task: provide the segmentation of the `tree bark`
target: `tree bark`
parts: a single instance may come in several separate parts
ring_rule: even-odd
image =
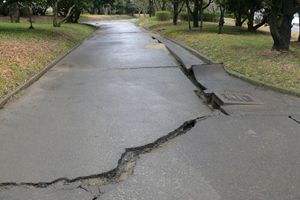
[[[162,0],[162,5],[161,10],[165,11],[166,9],[166,2],[167,4],[166,0]]]
[[[203,2],[204,4],[203,0],[200,0],[200,8],[199,12],[200,22],[200,30],[202,30],[203,26],[203,10],[204,12],[203,6]]]
[[[29,29],[34,29],[33,25],[32,16],[32,12],[33,14],[32,9],[32,5],[30,5],[28,6],[29,14],[29,19],[30,25]]]
[[[193,27],[197,28],[198,26],[199,28],[199,16],[200,4],[199,0],[194,0],[194,10],[192,14],[193,14]]]
[[[11,23],[19,23],[20,21],[20,12],[18,2],[14,2],[15,3],[11,3],[9,6],[9,12]]]
[[[256,31],[254,28],[254,15],[255,11],[251,9],[248,11],[247,17],[248,21],[248,25],[247,23],[248,27],[248,31],[250,32],[252,32]]]
[[[298,20],[299,33],[298,40],[296,41],[300,42],[300,8],[298,11],[298,16],[299,22]]]
[[[203,26],[203,20],[204,10],[209,7],[209,6],[213,1],[214,0],[209,0],[207,4],[204,6],[204,0],[200,0],[200,30],[202,30]]]
[[[189,0],[185,0],[186,5],[188,13],[188,22],[189,30],[191,30],[191,26],[190,17],[190,13]]]
[[[220,28],[218,30],[218,34],[221,34],[223,31],[224,23],[226,22],[224,21],[225,7],[224,6],[220,6],[220,16],[218,28]]]
[[[179,1],[177,0],[173,0],[173,25],[177,25],[179,10]]]
[[[243,23],[242,20],[242,15],[240,13],[236,12],[234,13],[235,19],[235,26],[240,27],[241,27]]]
[[[183,1],[181,6],[180,3],[181,3],[180,0],[173,0],[173,25],[177,25],[178,17],[181,11],[184,6],[185,1],[184,3]]]
[[[290,42],[291,38],[291,27],[292,29],[291,23],[293,19],[294,11],[293,13],[294,7],[293,0],[289,0],[283,4],[283,6],[282,11],[279,10],[275,8],[271,9],[270,15],[269,18],[270,31],[273,39],[273,45],[272,50],[283,51],[289,51]],[[280,20],[278,17],[281,16]]]
[[[59,0],[56,0],[53,5],[53,12],[54,16],[53,23],[53,27],[60,27],[58,16],[58,6]]]
[[[75,5],[71,6],[68,10],[67,14],[64,18],[60,20],[58,14],[58,4],[60,0],[56,0],[54,3],[53,8],[54,17],[53,22],[53,27],[60,27],[62,23],[66,21],[69,17],[71,14],[72,16],[72,10],[74,9]]]
[[[153,0],[149,0],[149,15],[150,17],[154,16],[154,11],[153,4]]]

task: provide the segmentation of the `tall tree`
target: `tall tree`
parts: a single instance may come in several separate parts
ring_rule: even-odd
[[[263,8],[263,4],[262,0],[246,0],[245,4],[246,10],[246,14],[248,22],[248,31],[252,31],[250,32],[256,31],[259,27],[263,25],[267,22],[266,17],[263,17],[262,21],[259,24],[255,25],[254,26],[254,21],[255,13]]]
[[[14,0],[9,0],[11,1],[7,1],[7,2],[9,9],[9,13],[10,19],[12,23],[19,23],[20,21],[20,9],[19,2]]]
[[[178,17],[185,3],[183,0],[172,0],[173,8],[173,25],[177,25]]]
[[[56,27],[60,27],[62,23],[66,21],[67,19],[72,13],[75,6],[75,4],[74,4],[70,7],[69,7],[65,17],[64,17],[61,19],[60,20],[59,3],[63,0],[54,0],[52,1],[53,15],[54,15],[53,22],[53,26]]]
[[[223,31],[223,27],[225,22],[224,18],[226,7],[227,5],[228,7],[228,0],[216,0],[216,4],[218,5],[220,10],[220,14],[218,26],[218,34],[221,34]]]
[[[266,23],[266,18],[263,18],[262,22],[258,25],[254,25],[254,21],[255,13],[256,12],[260,10],[264,7],[263,2],[263,0],[229,0],[226,2],[228,11],[232,12],[234,14],[235,18],[235,22],[236,26],[241,27],[244,23],[244,22],[248,21],[248,31],[256,31],[258,28]]]
[[[298,40],[296,41],[300,42],[300,6],[298,6],[298,25],[299,29],[298,32],[299,30]]]
[[[193,27],[197,28],[198,26],[199,28],[199,18],[201,21],[200,26],[202,29],[203,23],[203,14],[205,9],[209,7],[209,5],[214,1],[212,0],[206,0],[208,1],[200,0],[195,0],[193,1],[194,5],[193,10],[192,10],[189,5],[188,8],[187,8],[192,15],[193,21]]]
[[[268,22],[270,26],[270,30],[273,40],[273,45],[272,50],[283,51],[289,51],[291,36],[291,30],[292,26],[291,24],[294,17],[294,15],[297,10],[299,6],[299,2],[296,0],[265,0],[267,6],[268,12]]]
[[[154,7],[154,3],[153,0],[148,0],[149,9],[148,7],[149,16],[151,17],[155,15]]]

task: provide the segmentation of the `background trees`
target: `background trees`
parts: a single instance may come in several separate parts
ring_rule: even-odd
[[[230,14],[234,17],[236,27],[243,27],[246,22],[248,31],[253,32],[267,23],[270,27],[271,34],[274,41],[273,50],[282,51],[288,51],[291,37],[291,22],[295,13],[300,11],[300,0],[0,0],[0,14],[10,16],[11,22],[19,22],[21,15],[28,16],[32,27],[31,15],[46,15],[47,8],[52,7],[53,11],[53,27],[60,27],[63,22],[77,23],[81,14],[83,11],[95,14],[110,14],[114,13],[118,14],[135,13],[147,13],[152,17],[157,10],[170,10],[173,16],[173,24],[176,25],[181,11],[184,10],[187,14],[192,19],[194,28],[203,27],[203,21],[206,9],[212,4],[217,5],[218,9],[212,11],[219,14],[219,27],[218,32],[222,33],[224,22],[224,18],[225,14]],[[300,42],[300,33],[299,40]]]
[[[295,13],[298,11],[299,7],[299,1],[295,0],[265,0],[267,19],[270,26],[270,30],[274,43],[272,48],[273,50],[282,51],[288,51],[290,46],[292,22]]]

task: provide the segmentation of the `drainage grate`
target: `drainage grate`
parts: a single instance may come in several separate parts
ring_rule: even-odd
[[[216,92],[215,95],[221,102],[219,102],[223,105],[255,105],[262,104],[255,99],[255,98],[250,95],[246,93],[238,93],[220,92]]]

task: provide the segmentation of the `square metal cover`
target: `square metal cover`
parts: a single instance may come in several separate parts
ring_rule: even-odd
[[[221,101],[221,104],[226,105],[257,105],[262,104],[262,103],[258,101],[253,97],[249,94],[245,93],[227,92],[215,92],[216,97]]]

